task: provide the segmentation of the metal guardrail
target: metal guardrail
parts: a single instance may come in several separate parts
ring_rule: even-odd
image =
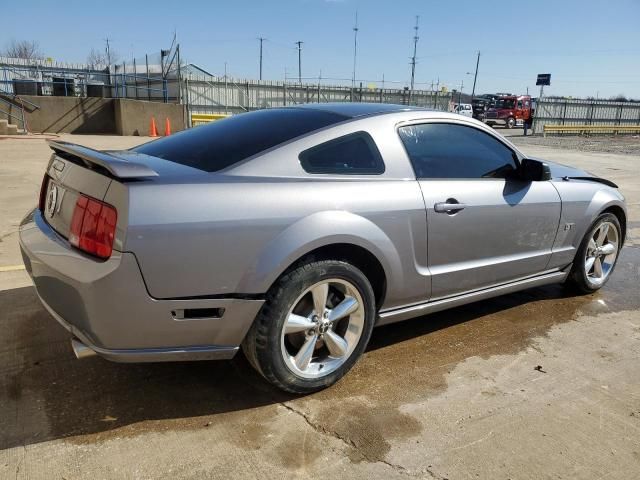
[[[195,126],[208,123],[228,117],[230,115],[224,114],[191,114],[191,126]]]
[[[579,134],[588,133],[608,133],[610,132],[614,134],[623,133],[640,133],[640,125],[543,125],[543,135],[545,136],[549,133],[575,133]]]

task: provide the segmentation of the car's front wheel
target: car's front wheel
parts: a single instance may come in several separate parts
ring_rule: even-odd
[[[610,213],[604,213],[597,218],[584,237],[576,254],[571,272],[567,281],[569,286],[583,293],[590,293],[599,289],[608,281],[617,261],[619,252],[622,245],[622,231],[617,217]]]
[[[515,127],[516,123],[516,121],[514,117],[509,117],[506,121],[506,125],[505,125],[507,129],[512,129]]]
[[[282,389],[294,393],[309,393],[332,385],[351,369],[366,347],[372,331],[376,314],[374,293],[366,276],[357,268],[346,262],[334,260],[324,260],[305,263],[293,269],[281,277],[267,294],[264,305],[243,342],[243,350],[250,363],[270,382]]]

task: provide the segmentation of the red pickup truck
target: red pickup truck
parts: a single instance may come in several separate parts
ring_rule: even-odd
[[[533,116],[533,109],[532,100],[529,95],[502,95],[496,99],[493,107],[488,109],[485,113],[484,122],[491,126],[498,125],[502,125],[509,129],[526,124],[530,127]]]

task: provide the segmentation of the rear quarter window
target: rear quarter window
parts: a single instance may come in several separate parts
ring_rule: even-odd
[[[219,171],[266,150],[308,133],[347,120],[346,116],[331,112],[317,110],[296,108],[283,108],[279,109],[269,109],[235,115],[231,117],[187,130],[137,147],[131,150],[209,172]]]
[[[309,173],[316,174],[363,175],[374,175],[384,173],[385,169],[382,157],[373,139],[368,133],[361,131],[340,137],[313,147],[302,152],[299,156],[300,162],[304,170]]]

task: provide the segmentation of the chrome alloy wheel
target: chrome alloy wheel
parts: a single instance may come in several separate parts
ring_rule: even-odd
[[[585,254],[585,271],[588,282],[595,287],[599,286],[606,280],[614,265],[618,254],[619,239],[617,227],[612,222],[603,222],[595,230],[588,244]]]
[[[365,310],[362,297],[354,284],[342,279],[333,278],[323,280],[311,286],[299,296],[288,313],[281,334],[281,352],[287,366],[292,372],[301,377],[313,379],[322,377],[334,371],[346,362],[357,346],[363,331],[365,319]]]

